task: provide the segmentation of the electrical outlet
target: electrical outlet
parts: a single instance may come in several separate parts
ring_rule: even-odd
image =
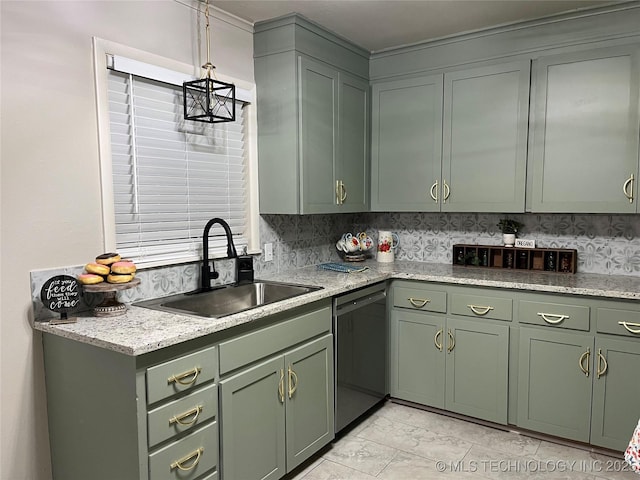
[[[273,260],[273,244],[271,243],[267,243],[265,244],[264,245],[264,261],[268,262]]]

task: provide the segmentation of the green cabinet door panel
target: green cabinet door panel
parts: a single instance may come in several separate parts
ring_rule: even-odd
[[[445,363],[444,346],[446,342],[444,335],[445,320],[444,316],[416,313],[394,309],[391,314],[391,348],[390,371],[391,393],[393,397],[443,409],[445,405]]]
[[[345,197],[338,210],[342,213],[367,211],[369,206],[369,119],[369,86],[367,82],[341,72],[339,72],[339,93],[338,144],[336,180],[343,181]]]
[[[221,416],[220,415],[222,477],[229,479],[278,479],[286,473],[285,444],[285,409],[283,391],[281,380],[284,376],[284,366],[283,357],[279,356],[250,368],[220,382]]]
[[[301,56],[298,59],[299,64],[300,92],[300,142],[302,178],[301,192],[304,213],[328,213],[337,210],[335,187],[336,170],[336,150],[337,146],[336,129],[338,102],[338,71],[325,65]]]
[[[430,196],[433,187],[434,196],[438,188],[441,169],[442,135],[442,111],[443,79],[442,75],[429,76],[375,84],[372,88],[372,133],[371,210],[376,211],[439,211],[439,203]]]
[[[611,337],[600,336],[596,338],[596,358],[594,358],[594,377],[591,440],[592,444],[620,451],[624,450],[628,444],[640,414],[640,382],[638,382],[638,372],[640,372],[640,342],[632,340],[612,339]]]
[[[524,212],[530,72],[530,61],[523,61],[446,73],[444,77],[444,112],[442,185],[440,191],[442,211]]]
[[[520,327],[520,335],[518,392],[518,426],[528,429],[577,441],[588,442],[590,431],[591,405],[594,341],[593,336],[585,333],[561,331],[553,328],[538,328]]]
[[[635,179],[633,190],[637,191],[639,139],[640,46],[622,46],[575,53],[541,57],[534,62],[533,73],[535,96],[532,105],[534,111],[532,152],[530,157],[533,174],[531,211],[538,212],[604,213],[609,212],[629,213],[637,211],[637,194],[631,203],[623,191],[626,182],[633,175]]]
[[[289,352],[285,355],[286,383],[286,433],[287,471],[291,471],[329,442],[334,438],[334,412],[333,403],[334,399],[333,376],[333,336],[329,334],[321,338]]]
[[[446,395],[445,406],[447,410],[507,425],[508,395],[509,326],[498,325],[485,321],[478,321],[447,318],[446,337],[443,332],[446,354]]]

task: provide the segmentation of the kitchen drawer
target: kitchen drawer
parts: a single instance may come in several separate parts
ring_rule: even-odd
[[[597,307],[595,310],[597,332],[634,337],[640,339],[640,311],[636,310],[621,308]]]
[[[487,293],[478,291],[479,294],[471,294],[460,292],[455,292],[451,293],[451,314],[498,320],[511,321],[513,314],[513,300],[510,298],[505,298],[495,295],[490,292]]]
[[[216,347],[211,347],[169,361],[149,368],[146,373],[147,391],[147,403],[151,404],[178,393],[183,392],[215,379],[217,362]]]
[[[219,345],[220,355],[220,374],[222,375],[291,347],[312,338],[331,331],[332,314],[330,306],[317,310],[300,314],[290,319],[224,342]]]
[[[192,480],[218,466],[218,422],[213,422],[174,442],[169,444],[162,448],[157,450],[149,455],[149,466],[150,480]]]
[[[406,308],[415,310],[446,313],[447,305],[447,292],[434,289],[431,285],[414,282],[395,282],[393,285],[393,307]]]
[[[590,307],[583,305],[578,305],[574,303],[567,303],[527,300],[520,300],[518,308],[518,322],[537,325],[543,325],[576,330],[588,331],[590,323],[589,319]]]
[[[217,385],[209,385],[186,396],[163,405],[148,412],[147,417],[149,446],[152,447],[180,433],[196,428],[209,420],[217,417],[218,406]]]

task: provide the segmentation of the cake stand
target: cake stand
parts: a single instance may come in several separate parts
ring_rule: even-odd
[[[118,291],[126,290],[137,286],[141,283],[139,278],[134,278],[131,282],[117,284],[107,283],[103,283],[88,285],[84,285],[84,291],[92,293],[102,293],[104,297],[102,302],[94,308],[93,312],[96,317],[109,317],[122,315],[126,313],[127,306],[117,300],[116,295]]]

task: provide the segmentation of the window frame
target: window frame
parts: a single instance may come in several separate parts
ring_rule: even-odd
[[[113,42],[93,37],[93,57],[97,116],[102,210],[101,214],[104,251],[116,251],[116,235],[111,150],[108,91],[108,55],[120,56],[180,73],[185,75],[185,79],[193,79],[194,66]],[[220,80],[232,83],[249,93],[249,103],[246,107],[246,136],[245,140],[247,168],[247,205],[246,203],[248,254],[260,254],[259,228],[257,146],[256,87],[253,83],[219,75]],[[159,260],[147,261],[139,265],[140,268],[146,268],[199,261],[202,257],[198,256],[186,257],[180,261],[170,260]],[[214,255],[209,258],[224,258],[224,254]]]

